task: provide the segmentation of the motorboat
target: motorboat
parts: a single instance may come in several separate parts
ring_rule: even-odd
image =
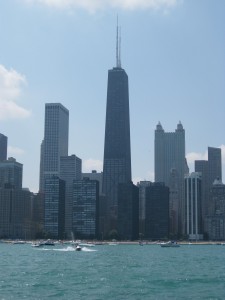
[[[81,251],[82,249],[80,245],[76,245],[75,250],[76,251]]]
[[[161,247],[180,247],[180,245],[175,241],[167,241],[169,242],[161,243],[160,242]]]
[[[54,241],[53,241],[49,239],[40,243],[43,245],[48,246],[55,246],[55,245]]]

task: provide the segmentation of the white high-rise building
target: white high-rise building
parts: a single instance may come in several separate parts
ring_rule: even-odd
[[[185,175],[185,200],[186,226],[186,233],[188,236],[190,240],[196,240],[203,239],[202,231],[201,212],[201,174],[197,172],[193,172],[193,173]]]

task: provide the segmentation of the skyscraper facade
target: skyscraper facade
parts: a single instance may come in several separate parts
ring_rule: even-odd
[[[75,180],[73,183],[73,201],[72,214],[73,212],[72,223],[73,223],[72,227],[74,238],[87,238],[91,239],[99,237],[98,231],[99,225],[98,227],[99,215],[98,217],[99,209],[99,182],[96,180],[89,180],[87,177],[82,180]]]
[[[208,161],[209,183],[211,187],[213,184],[215,179],[223,180],[222,179],[222,165],[221,150],[220,148],[210,147],[208,147]]]
[[[210,190],[210,203],[209,207],[208,214],[205,219],[205,231],[209,240],[225,240],[225,186],[222,182],[221,180],[215,180]]]
[[[0,133],[0,161],[3,161],[7,159],[7,142],[8,138],[4,135]]]
[[[124,69],[121,68],[120,58],[117,51],[117,56],[116,67],[108,71],[107,105],[106,110],[105,137],[103,171],[103,193],[106,197],[106,208],[105,217],[106,215],[104,232],[107,232],[111,230],[116,229],[117,225],[118,207],[118,184],[123,183],[127,183],[131,181],[131,161],[130,138],[129,100],[128,81],[128,77]]]
[[[0,187],[3,188],[9,188],[22,189],[22,182],[23,170],[23,166],[21,163],[17,162],[15,158],[14,158],[11,157],[7,160],[0,162]]]
[[[167,239],[169,235],[169,188],[163,183],[151,183],[151,186],[146,187],[146,191],[145,196],[146,196],[145,205],[146,216],[145,217],[145,233],[144,237],[148,239],[156,240],[161,239]]]
[[[192,240],[196,240],[203,239],[202,229],[201,212],[201,174],[196,172],[193,172],[193,173],[185,175],[185,209],[186,219],[185,217],[186,223],[186,235],[187,233],[189,239]]]
[[[208,147],[208,160],[196,160],[195,163],[195,172],[200,172],[202,177],[202,219],[203,233],[204,231],[205,220],[209,213],[210,201],[210,191],[212,187],[215,180],[221,180],[222,178],[222,167],[221,150],[220,148]]]
[[[135,240],[139,238],[139,188],[131,182],[127,183],[119,184],[118,191],[118,237],[124,240]]]
[[[45,194],[45,206],[44,225],[44,229],[49,238],[62,239],[65,237],[65,182],[58,177],[54,175],[45,179],[45,188],[44,186]]]
[[[65,181],[66,185],[65,194],[65,229],[66,237],[70,238],[71,240],[72,236],[71,237],[72,230],[72,216],[73,194],[73,181],[76,180],[81,180],[81,174],[82,162],[80,158],[79,159],[76,155],[73,155],[69,156],[62,156],[60,159],[60,178]]]
[[[161,124],[159,122],[155,131],[155,182],[164,182],[166,186],[170,187],[172,181],[173,187],[178,187],[178,190],[176,191],[178,199],[177,211],[178,217],[178,230],[177,234],[184,234],[185,230],[183,221],[184,219],[184,177],[185,173],[188,173],[188,169],[185,156],[185,132],[180,121],[175,132],[165,132]],[[176,177],[177,183],[174,182],[175,177]],[[174,173],[176,176],[174,177]]]
[[[58,103],[46,103],[45,106],[45,118],[44,139],[42,143],[41,152],[41,158],[40,187],[40,191],[43,191],[44,183],[45,178],[48,178],[52,176],[59,176],[60,170],[60,156],[68,156],[68,143],[69,121],[69,112],[62,104]]]

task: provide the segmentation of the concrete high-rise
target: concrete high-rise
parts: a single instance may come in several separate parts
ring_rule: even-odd
[[[129,100],[128,81],[128,77],[125,71],[121,66],[120,57],[120,51],[118,48],[118,25],[117,27],[117,54],[116,67],[108,71],[107,105],[106,110],[105,137],[103,171],[103,193],[106,197],[106,207],[105,216],[104,233],[108,233],[112,230],[117,229],[118,205],[118,184],[123,183],[127,183],[131,181],[131,161],[130,138]]]
[[[46,103],[45,106],[45,118],[44,139],[42,143],[41,150],[41,159],[40,182],[40,186],[39,190],[43,192],[45,178],[49,178],[52,176],[59,176],[60,172],[60,156],[68,156],[68,143],[69,121],[69,112],[62,104],[58,103]]]
[[[178,203],[174,208],[177,207],[178,211],[176,212],[178,216],[178,225],[173,228],[178,228],[178,232],[173,232],[174,235],[180,234],[184,234],[184,225],[182,221],[184,218],[184,177],[185,173],[188,173],[188,169],[185,156],[185,131],[182,125],[180,121],[175,132],[165,132],[161,124],[159,122],[155,131],[155,182],[164,182],[166,186],[170,187],[172,182],[173,188],[177,186],[176,195]],[[176,183],[173,181],[176,179]],[[176,174],[176,176],[173,175]]]
[[[7,142],[8,138],[4,135],[0,133],[0,161],[3,161],[7,159]]]

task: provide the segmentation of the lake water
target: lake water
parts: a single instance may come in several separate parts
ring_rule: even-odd
[[[65,300],[76,299],[94,300],[153,299],[225,299],[225,246],[219,245],[182,245],[178,248],[163,248],[158,245],[146,245],[142,246],[136,245],[100,245],[90,248],[84,247],[81,252],[75,251],[73,247],[69,245],[40,248],[33,248],[30,244],[18,245],[0,243],[0,299],[10,300],[15,299],[61,299]]]

